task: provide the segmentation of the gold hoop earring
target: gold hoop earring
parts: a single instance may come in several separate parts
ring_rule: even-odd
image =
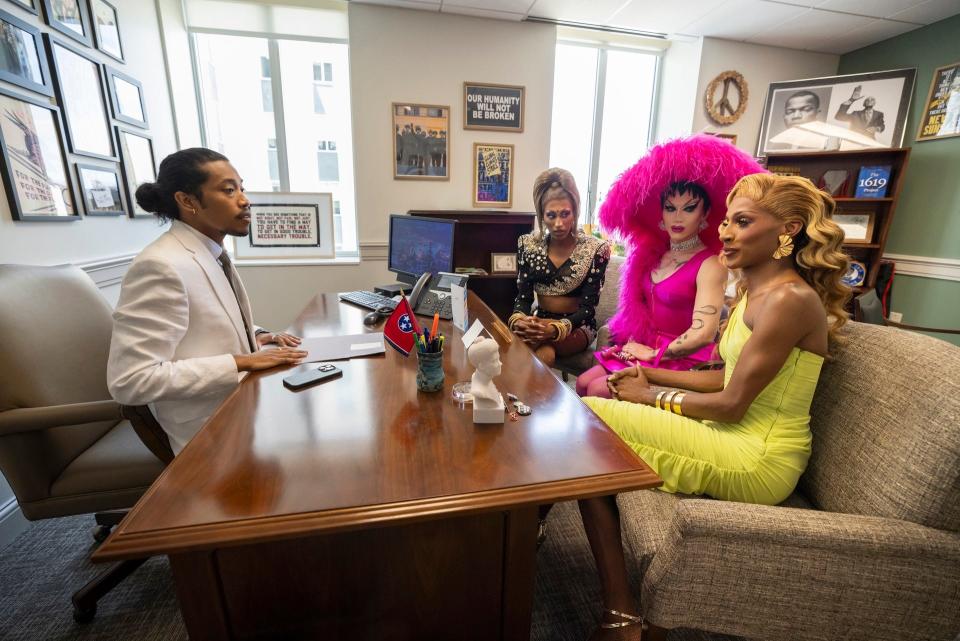
[[[787,234],[782,234],[778,236],[779,241],[779,245],[773,254],[774,259],[779,260],[792,254],[794,249],[793,238]]]

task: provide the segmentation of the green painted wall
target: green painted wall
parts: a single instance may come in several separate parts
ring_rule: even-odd
[[[913,147],[906,179],[889,235],[886,252],[917,256],[960,259],[960,137],[929,141],[916,142],[915,137],[934,71],[937,67],[960,61],[960,14],[939,22],[843,55],[840,59],[838,74],[846,74],[909,67],[917,67],[917,78],[903,145]],[[960,328],[960,282],[900,275],[895,278],[892,309],[903,313],[903,323],[948,328]],[[960,344],[960,337],[953,337],[952,343]]]

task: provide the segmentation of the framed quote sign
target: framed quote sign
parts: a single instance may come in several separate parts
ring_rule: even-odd
[[[335,257],[333,226],[333,199],[331,193],[290,193],[266,192],[248,194],[251,204],[251,222],[249,236],[236,238],[236,256],[241,259],[329,259]]]
[[[525,95],[525,87],[519,86],[464,82],[464,129],[507,131],[519,133],[523,132],[523,122]]]

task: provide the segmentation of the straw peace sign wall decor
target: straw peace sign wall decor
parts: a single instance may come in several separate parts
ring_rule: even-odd
[[[710,82],[706,90],[704,98],[706,112],[715,123],[723,125],[733,124],[741,117],[747,107],[749,94],[747,82],[739,72],[729,70],[721,73]],[[715,94],[722,84],[722,92],[718,100],[715,100]],[[731,100],[736,100],[736,108],[732,104]]]

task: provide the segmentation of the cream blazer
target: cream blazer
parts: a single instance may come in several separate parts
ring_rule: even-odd
[[[221,267],[209,249],[184,223],[174,221],[170,229],[145,248],[132,263],[123,280],[119,301],[113,316],[113,330],[107,372],[108,390],[117,402],[128,405],[150,405],[155,417],[168,434],[174,453],[179,453],[241,379],[232,355],[251,353],[238,303],[244,307],[248,319],[252,319],[248,297],[234,268],[234,279],[239,287],[236,297]],[[252,321],[250,339],[256,346]]]

